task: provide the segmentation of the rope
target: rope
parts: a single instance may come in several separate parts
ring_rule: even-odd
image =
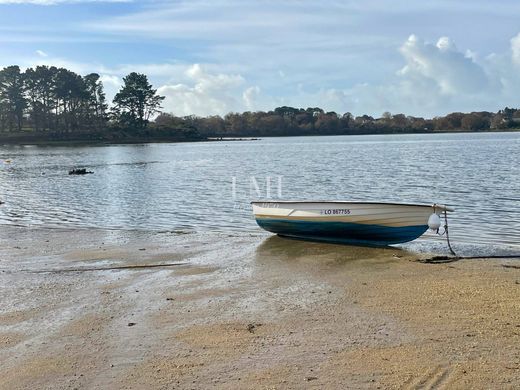
[[[520,254],[512,255],[491,255],[469,256],[458,256],[453,249],[449,237],[449,232],[447,215],[447,211],[444,209],[444,220],[445,218],[444,232],[440,233],[438,229],[437,232],[438,236],[446,235],[448,247],[453,257],[445,256],[435,256],[431,258],[425,259],[416,260],[423,263],[447,263],[454,262],[459,260],[468,259],[516,259],[520,258]],[[517,266],[502,265],[505,267],[517,268]]]
[[[460,260],[483,259],[520,259],[520,255],[480,255],[478,256],[462,256],[458,257],[440,256],[435,256],[431,258],[423,259],[417,259],[417,261],[421,263],[434,264],[439,264],[455,262]],[[502,265],[503,267],[508,268],[516,268],[520,269],[520,266],[510,265]]]
[[[442,210],[444,213],[444,219],[445,221],[444,230],[441,234],[439,226],[436,232],[440,237],[446,235],[446,238],[449,250],[452,256],[435,256],[431,258],[423,259],[417,259],[416,261],[423,263],[435,264],[448,263],[454,262],[465,259],[520,259],[520,254],[514,255],[490,255],[468,256],[461,256],[457,255],[452,246],[449,235],[449,230],[447,214],[447,209]],[[438,207],[435,203],[433,207],[435,215],[437,213]],[[518,266],[514,266],[515,269]]]
[[[446,236],[448,247],[451,253],[454,257],[458,259],[459,257],[455,252],[452,247],[450,241],[449,236],[448,225],[447,212],[448,211],[444,210],[445,224],[444,228]]]

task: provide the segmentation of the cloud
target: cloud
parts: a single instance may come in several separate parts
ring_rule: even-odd
[[[103,84],[104,90],[109,102],[111,101],[117,92],[122,88],[123,82],[121,78],[115,75],[101,74],[100,76],[100,80]]]
[[[105,86],[108,85],[119,87],[123,84],[123,82],[118,76],[108,75],[102,75],[101,77],[100,75],[100,80],[103,82]]]
[[[287,84],[315,79],[316,72],[321,72],[320,79],[325,80],[331,85],[337,81],[356,77],[352,70],[366,72],[359,51],[375,53],[381,45],[390,46],[394,40],[374,30],[357,28],[356,23],[367,24],[359,15],[358,6],[351,2],[327,1],[325,7],[309,0],[284,2],[269,0],[258,2],[230,0],[180,0],[173,2],[158,2],[137,12],[89,22],[83,25],[86,30],[117,39],[131,39],[149,40],[157,44],[163,42],[174,45],[199,62],[224,65],[236,68],[239,72],[267,80],[271,84],[261,88],[280,87],[278,80],[269,77],[281,70],[285,76],[282,83]],[[349,64],[351,72],[344,72],[345,64]],[[323,67],[327,67],[327,72],[322,72]],[[370,77],[370,69],[365,74]]]
[[[513,62],[519,65],[520,65],[520,33],[513,37],[510,41]]]
[[[520,75],[516,67],[520,67],[520,34],[511,40],[511,52],[488,56],[479,61],[479,56],[471,50],[459,50],[453,40],[445,36],[439,38],[435,43],[427,42],[414,35],[410,35],[398,49],[404,64],[393,75],[389,74],[383,83],[360,83],[348,88],[321,88],[317,90],[307,88],[305,84],[299,84],[288,98],[284,99],[284,104],[300,106],[318,106],[341,113],[348,111],[358,115],[366,113],[377,117],[386,111],[429,117],[457,111],[493,111],[517,104],[520,97]]]
[[[444,0],[427,4],[396,0],[389,9],[384,0],[365,2],[326,0],[321,4],[308,0],[285,2],[266,0],[262,2],[247,2],[236,0],[180,0],[173,2],[156,2],[130,13],[86,23],[85,28],[102,35],[122,39],[134,38],[173,45],[186,54],[180,68],[188,62],[200,62],[208,74],[240,74],[246,82],[239,88],[227,88],[223,106],[212,100],[219,94],[194,88],[198,82],[190,78],[187,72],[171,71],[170,80],[162,85],[176,99],[183,95],[190,103],[177,102],[185,114],[192,107],[200,115],[204,110],[204,96],[211,96],[208,112],[214,113],[241,106],[250,110],[260,109],[271,104],[285,104],[297,106],[322,106],[329,111],[377,114],[385,111],[402,112],[412,115],[438,115],[457,110],[496,109],[505,104],[513,104],[519,98],[514,96],[515,76],[511,74],[511,53],[505,53],[492,60],[487,57],[486,47],[500,47],[499,39],[509,27],[517,25],[513,15],[520,10],[520,3],[507,0],[501,8],[479,0],[467,5]],[[469,35],[459,22],[462,17],[468,25],[478,26],[489,22],[491,14],[505,27],[492,35],[484,31]],[[520,35],[511,42],[514,60],[520,65]],[[438,37],[437,15],[450,15]],[[426,40],[415,35],[405,38],[417,30]],[[163,68],[165,78],[170,71],[170,65]]]
[[[158,93],[166,97],[163,105],[165,110],[181,116],[192,115],[197,115],[201,116],[210,115],[224,115],[232,111],[242,111],[245,106],[243,99],[239,98],[241,94],[252,99],[256,91],[249,88],[244,89],[245,80],[241,75],[235,74],[213,74],[208,72],[199,64],[195,64],[186,69],[185,74],[189,81],[187,83],[167,84],[158,88]]]
[[[48,57],[48,54],[45,52],[41,50],[36,50],[36,52],[35,52],[38,56],[46,58],[44,57]]]
[[[248,88],[243,92],[242,97],[244,103],[247,110],[254,110],[257,106],[257,101],[258,97],[260,94],[260,88],[257,86],[253,86]]]
[[[455,45],[449,37],[442,37],[437,41],[436,45],[424,42],[412,34],[405,43],[401,46],[400,50],[407,64],[398,72],[404,79],[428,82],[433,83],[434,89],[445,95],[452,95],[468,93],[477,93],[482,90],[487,88],[489,81],[482,67],[477,64],[470,58],[466,57],[464,53],[458,51]]]

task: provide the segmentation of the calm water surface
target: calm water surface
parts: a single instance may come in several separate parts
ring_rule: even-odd
[[[277,199],[279,189],[283,199],[323,199],[442,203],[456,207],[456,212],[451,217],[450,227],[454,241],[498,247],[520,248],[520,133],[482,133],[478,134],[399,135],[279,138],[254,141],[65,147],[0,147],[0,197],[5,203],[0,209],[0,225],[60,227],[65,226],[119,229],[168,230],[221,230],[258,231],[249,206],[249,200],[268,197],[266,181],[270,180],[270,196]],[[68,176],[68,170],[74,167],[85,167],[94,171],[92,176]]]

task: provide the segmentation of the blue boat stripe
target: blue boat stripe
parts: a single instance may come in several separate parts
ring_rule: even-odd
[[[428,229],[427,225],[397,227],[393,227],[381,225],[352,223],[348,222],[322,222],[282,219],[265,219],[257,218],[258,225],[268,231],[278,234],[313,239],[354,243],[373,243],[376,245],[387,245],[401,243],[413,240],[420,236]]]

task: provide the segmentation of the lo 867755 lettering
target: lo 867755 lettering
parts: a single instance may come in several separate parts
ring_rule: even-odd
[[[320,210],[320,214],[323,215],[349,215],[351,214],[351,210],[349,209],[327,209],[323,210]]]

